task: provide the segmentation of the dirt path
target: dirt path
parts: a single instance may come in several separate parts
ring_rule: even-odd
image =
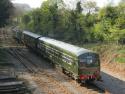
[[[104,72],[110,75],[119,79],[123,81],[125,81],[125,75],[122,75],[118,72],[111,71],[110,69],[103,67],[102,70],[102,72]]]
[[[125,94],[125,81],[122,80],[117,78],[117,76],[112,76],[112,73],[111,75],[107,73],[103,72],[102,73],[103,77],[102,75],[103,83],[105,86],[106,87],[107,87],[109,91],[110,89],[111,94]]]

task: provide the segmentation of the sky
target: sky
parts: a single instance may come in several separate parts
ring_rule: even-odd
[[[20,3],[25,4],[23,3],[30,5],[30,7],[35,8],[40,7],[42,2],[47,0],[13,0],[14,3]],[[120,0],[87,0],[89,1],[93,1],[97,2],[97,6],[101,7],[105,6],[108,2],[113,2],[116,6]],[[74,2],[78,1],[76,0],[64,0],[65,2],[69,2],[71,4],[75,5]]]
[[[97,2],[97,6],[102,7],[106,5],[110,2],[111,4],[111,2],[115,5],[116,5],[121,1],[119,0],[91,0],[89,1],[93,1]]]
[[[31,6],[29,7],[35,8],[40,7],[42,2],[47,0],[13,0],[12,2],[16,3],[27,4]]]

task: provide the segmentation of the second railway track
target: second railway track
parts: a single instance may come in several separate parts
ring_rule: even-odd
[[[28,71],[28,72],[35,73],[36,72],[36,68],[33,68],[35,67],[30,64],[25,63],[26,61],[27,60],[20,55],[19,56],[19,51],[18,53],[17,49],[12,49],[10,48],[8,52],[21,63]]]

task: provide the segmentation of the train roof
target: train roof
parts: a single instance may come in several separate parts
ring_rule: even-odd
[[[82,48],[81,48],[77,46],[73,45],[60,41],[56,40],[46,37],[42,37],[38,39],[40,40],[53,45],[60,48],[70,52],[76,55],[77,56],[79,56],[87,52],[92,52],[92,51]]]
[[[25,30],[24,29],[23,33],[32,37],[37,38],[42,37],[39,35]]]

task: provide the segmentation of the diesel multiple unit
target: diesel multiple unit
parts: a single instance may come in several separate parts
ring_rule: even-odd
[[[19,32],[14,32],[14,37],[19,40],[21,41],[29,48],[40,54],[42,56],[48,59],[54,64],[62,68],[63,72],[66,73],[75,79],[81,82],[87,81],[91,81],[100,79],[100,64],[99,55],[96,53],[92,51],[82,48],[76,46],[60,41],[39,35],[33,33],[28,31],[23,31],[22,34],[18,31]]]

